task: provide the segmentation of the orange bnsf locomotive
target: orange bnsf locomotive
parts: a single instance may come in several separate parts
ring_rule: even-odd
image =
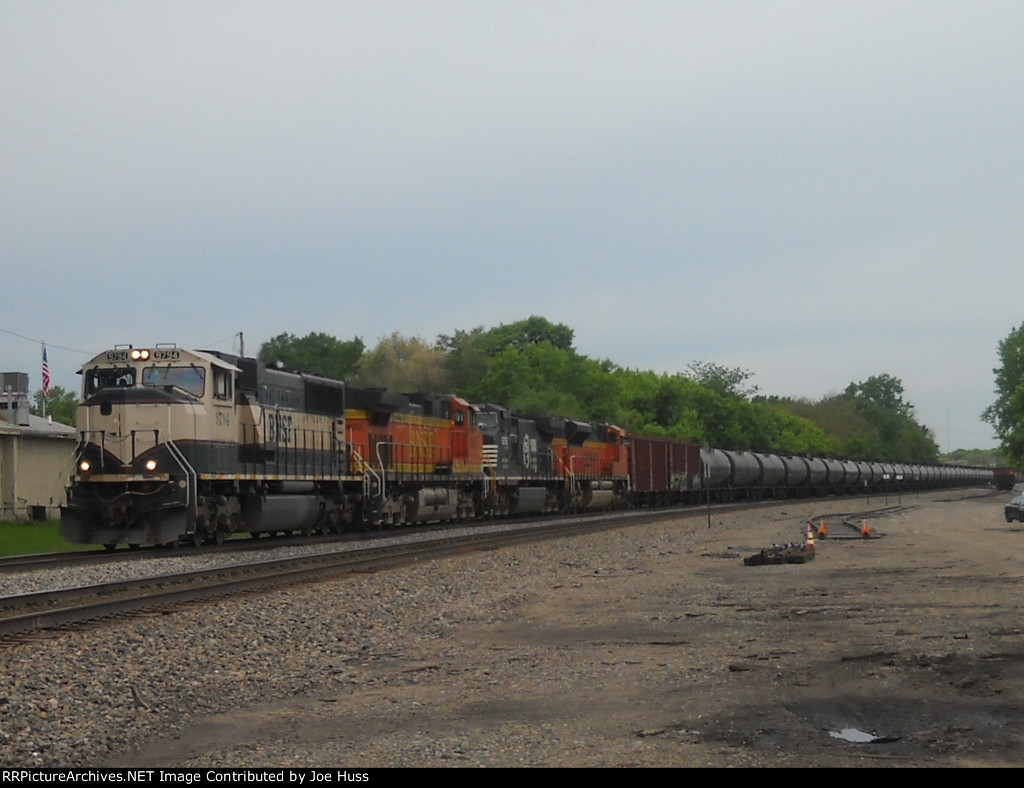
[[[455,396],[349,389],[341,381],[269,368],[250,358],[160,345],[145,349],[122,345],[100,354],[84,365],[77,425],[80,440],[66,505],[61,509],[61,535],[70,542],[105,546],[219,542],[233,533],[321,532],[531,512],[581,510],[626,504],[629,483],[624,431],[614,426],[561,419],[530,419],[497,406],[474,406]]]

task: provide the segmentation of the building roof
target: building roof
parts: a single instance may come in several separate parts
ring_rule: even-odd
[[[15,435],[69,439],[75,439],[77,432],[74,427],[51,421],[49,416],[45,418],[29,414],[29,425],[12,424],[0,417],[0,435]]]

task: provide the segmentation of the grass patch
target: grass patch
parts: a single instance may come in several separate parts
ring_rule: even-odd
[[[7,556],[87,550],[94,550],[96,546],[71,544],[61,538],[59,532],[59,520],[48,520],[43,522],[14,523],[0,523],[0,556]]]

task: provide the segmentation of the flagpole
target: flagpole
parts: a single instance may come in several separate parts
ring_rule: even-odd
[[[42,389],[43,394],[42,401],[42,417],[45,421],[49,386],[49,371],[45,344],[45,340],[41,341],[42,349],[42,379],[43,384]]]

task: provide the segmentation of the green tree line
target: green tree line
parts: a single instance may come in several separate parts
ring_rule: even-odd
[[[685,372],[670,374],[632,369],[580,354],[575,348],[572,328],[533,316],[515,323],[442,335],[430,342],[393,333],[368,350],[359,336],[345,342],[319,333],[301,337],[282,333],[262,346],[259,355],[263,362],[346,380],[350,385],[404,391],[453,392],[472,402],[499,403],[529,414],[544,414],[615,423],[634,433],[697,440],[720,448],[926,463],[938,462],[938,446],[931,431],[914,420],[913,407],[904,400],[901,380],[885,373],[848,385],[844,391],[816,401],[763,396],[750,384],[751,372],[707,362],[693,362]]]

